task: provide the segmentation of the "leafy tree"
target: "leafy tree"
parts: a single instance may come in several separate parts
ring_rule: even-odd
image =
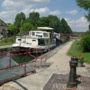
[[[90,0],[76,0],[79,7],[80,6],[82,8],[86,9],[86,10],[90,9]]]
[[[32,23],[34,26],[38,26],[39,19],[39,15],[40,16],[38,12],[33,12],[29,14],[29,19]]]
[[[84,34],[81,39],[81,46],[84,52],[90,52],[90,32],[88,32]]]
[[[25,24],[24,22],[20,29],[20,34],[22,34],[26,33],[32,29],[33,27],[33,26],[30,22],[26,22]]]
[[[72,33],[72,31],[70,27],[64,18],[61,20],[61,32],[64,33]]]
[[[85,17],[86,17],[89,23],[89,32],[90,30],[90,0],[75,0],[77,1],[77,5],[80,6],[80,7],[85,9],[85,11],[86,9],[88,13],[87,14]]]
[[[59,34],[60,30],[60,19],[56,16],[50,15],[46,17],[41,17],[39,21],[39,26],[48,26],[54,28],[55,32],[58,32]]]
[[[15,24],[18,30],[19,30],[21,26],[25,20],[26,18],[24,13],[22,12],[20,13],[18,13],[15,18]]]
[[[86,17],[88,22],[89,22],[89,32],[90,30],[90,9],[88,13],[87,14],[87,15],[84,16]]]
[[[56,16],[50,15],[48,16],[49,26],[54,28],[56,33],[57,31],[59,34],[60,30],[60,23],[61,25],[60,19]]]
[[[49,26],[49,24],[48,17],[41,17],[39,20],[39,21],[38,25],[41,26]]]
[[[71,28],[70,27],[65,20],[62,19],[62,23],[60,20],[57,16],[51,15],[50,15],[46,17],[40,17],[40,16],[38,12],[34,12],[30,13],[28,18],[26,18],[24,13],[20,12],[22,13],[18,13],[16,16],[14,26],[15,24],[15,28],[17,28],[18,33],[23,33],[27,32],[33,28],[34,29],[35,29],[39,26],[48,26],[54,28],[54,31],[58,33],[62,33],[60,32],[65,33],[71,33]]]
[[[17,27],[13,24],[8,24],[8,29],[10,37],[12,35],[13,35],[17,34],[18,30],[17,32]]]

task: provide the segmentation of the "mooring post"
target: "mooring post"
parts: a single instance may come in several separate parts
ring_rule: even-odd
[[[67,85],[67,89],[70,89],[74,87],[77,87],[77,76],[76,72],[77,62],[75,59],[75,57],[72,57],[70,63],[69,61],[70,68],[69,79]]]

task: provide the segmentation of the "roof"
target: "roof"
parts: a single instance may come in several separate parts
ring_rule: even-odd
[[[41,30],[45,30],[48,31],[46,30],[50,31],[48,30],[52,31],[54,29],[50,27],[37,27],[37,29]]]
[[[7,26],[7,24],[3,21],[0,19],[0,26]]]

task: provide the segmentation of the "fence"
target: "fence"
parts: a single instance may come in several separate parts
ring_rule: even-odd
[[[4,84],[3,83],[11,81],[22,77],[28,75],[32,73],[35,73],[36,72],[36,68],[45,67],[49,66],[51,64],[47,63],[47,59],[54,55],[55,54],[56,54],[60,47],[56,47],[58,48],[49,51],[49,52],[37,57],[36,57],[29,52],[19,53],[15,54],[17,53],[12,54],[11,55],[9,50],[8,52],[6,51],[0,52],[0,56],[1,62],[2,63],[4,64],[0,66],[0,85]],[[18,54],[18,56],[22,55],[26,55],[27,54],[35,59],[33,59],[33,60],[27,63],[26,62],[19,64],[18,64],[12,60],[11,56],[17,56]]]

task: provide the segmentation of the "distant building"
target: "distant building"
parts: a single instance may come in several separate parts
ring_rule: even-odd
[[[7,30],[7,24],[3,21],[0,19],[0,39],[7,36],[8,31]]]

